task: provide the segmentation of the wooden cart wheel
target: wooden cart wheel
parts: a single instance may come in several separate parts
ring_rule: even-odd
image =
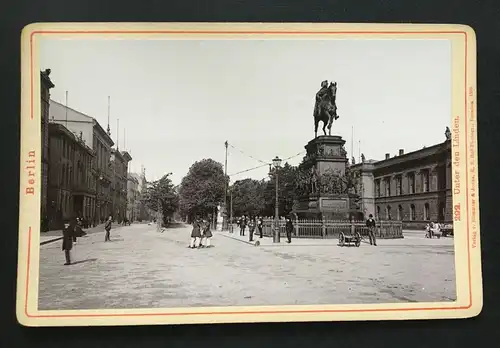
[[[339,237],[339,244],[341,247],[344,246],[345,242],[345,236],[343,232],[340,232]]]
[[[358,247],[360,246],[361,242],[361,236],[359,232],[356,232],[356,239],[355,246]]]

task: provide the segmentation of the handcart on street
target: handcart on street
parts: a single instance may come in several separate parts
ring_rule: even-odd
[[[359,232],[355,232],[354,234],[348,235],[343,232],[340,232],[339,237],[339,246],[343,247],[344,246],[349,246],[353,245],[357,247],[359,247],[361,243],[362,238]]]

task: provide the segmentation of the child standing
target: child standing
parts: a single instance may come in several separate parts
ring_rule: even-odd
[[[206,241],[205,246],[206,247],[208,248],[211,247],[211,238],[213,235],[210,228],[210,222],[208,221],[205,222],[204,231],[204,236]]]
[[[201,235],[201,230],[200,232],[201,227],[201,223],[198,218],[193,223],[193,227],[191,235],[191,240],[190,245],[189,247],[193,249],[199,247],[200,243]]]

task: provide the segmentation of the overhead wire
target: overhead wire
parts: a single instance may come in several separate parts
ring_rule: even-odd
[[[252,158],[257,160],[262,163],[264,163],[262,165],[254,167],[247,169],[231,174],[228,175],[229,177],[244,173],[264,167],[272,164],[272,162],[265,162],[252,157]],[[282,160],[285,161],[292,159],[305,153],[305,151],[302,151],[300,152],[284,159]],[[248,155],[247,155],[247,156],[251,157]]]

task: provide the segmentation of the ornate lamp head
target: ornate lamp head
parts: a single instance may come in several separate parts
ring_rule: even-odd
[[[281,165],[282,160],[277,156],[273,159],[273,164],[275,168],[279,168]]]

